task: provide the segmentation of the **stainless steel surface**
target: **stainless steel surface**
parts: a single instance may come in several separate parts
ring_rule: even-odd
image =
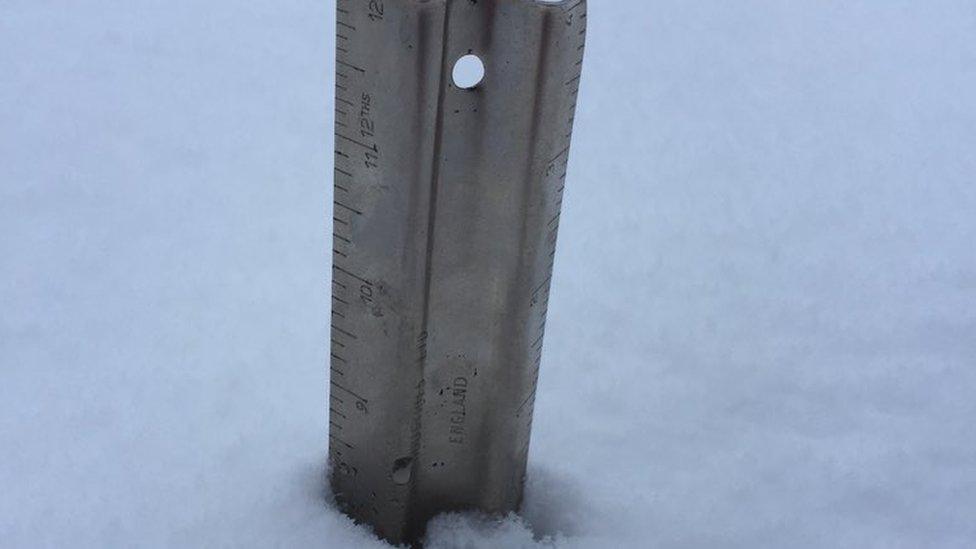
[[[372,525],[380,535],[394,542],[417,540],[429,518],[444,511],[473,509],[501,513],[517,510],[521,500],[557,232],[583,54],[586,0],[546,3],[529,0],[338,0],[333,298],[330,415],[332,484],[337,500],[353,518]],[[470,52],[485,62],[485,79],[473,89],[458,89],[451,79],[455,61]]]

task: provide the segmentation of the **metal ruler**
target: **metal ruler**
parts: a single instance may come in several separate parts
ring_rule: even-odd
[[[521,501],[557,234],[583,56],[586,20],[586,0],[337,0],[337,39],[333,299],[331,339],[330,448],[333,494],[346,513],[395,543],[417,541],[430,517],[445,511],[476,509],[491,513],[515,512]],[[484,63],[484,79],[470,90],[459,87],[451,77],[456,61],[473,54]]]

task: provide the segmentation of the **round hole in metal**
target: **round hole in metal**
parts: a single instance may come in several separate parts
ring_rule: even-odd
[[[454,83],[459,89],[473,89],[481,83],[485,75],[485,67],[483,62],[478,56],[471,54],[463,56],[457,60],[454,66],[452,75]]]

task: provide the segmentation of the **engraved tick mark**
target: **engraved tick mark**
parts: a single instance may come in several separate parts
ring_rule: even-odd
[[[352,212],[358,215],[362,215],[362,212],[356,209],[337,201],[334,201],[334,204]]]
[[[352,333],[348,331],[338,327],[333,324],[332,329],[352,339],[358,339],[358,337]]]
[[[331,385],[343,391],[356,398],[356,399],[365,403],[370,402],[356,393],[341,385],[335,382],[332,382]]]
[[[337,63],[343,66],[345,66],[361,73],[365,73],[364,69],[352,64],[346,62],[341,60],[336,60]]]
[[[549,164],[551,164],[554,162],[569,151],[569,146],[568,146],[562,150],[555,156],[550,160]]]
[[[354,449],[356,448],[352,445],[344,441],[337,436],[330,433],[329,437],[333,440],[340,444],[347,447],[349,449]],[[330,420],[330,424],[332,423]]]

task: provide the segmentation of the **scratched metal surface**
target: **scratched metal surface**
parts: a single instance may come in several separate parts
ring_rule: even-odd
[[[516,510],[521,502],[552,270],[585,40],[586,0],[546,3],[530,0],[338,0],[333,291],[330,414],[330,452],[333,492],[345,511],[393,542],[418,540],[428,519],[444,511],[474,509],[499,513]],[[485,79],[475,89],[458,89],[450,78],[455,61],[470,52],[482,58],[486,68]]]

